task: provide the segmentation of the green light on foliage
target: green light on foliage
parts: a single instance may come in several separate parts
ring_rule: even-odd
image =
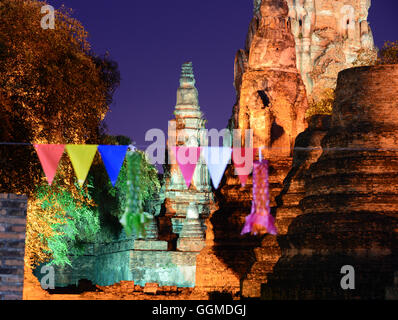
[[[145,237],[145,225],[151,220],[152,216],[143,210],[143,191],[145,187],[142,182],[141,157],[138,152],[127,152],[127,183],[126,204],[124,216],[120,220],[120,222],[123,226],[127,235],[135,234],[139,237]]]

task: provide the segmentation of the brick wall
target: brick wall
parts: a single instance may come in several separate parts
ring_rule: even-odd
[[[27,200],[27,196],[22,196],[10,194],[0,194],[0,300],[21,300],[23,291],[24,265],[25,238],[26,220]]]

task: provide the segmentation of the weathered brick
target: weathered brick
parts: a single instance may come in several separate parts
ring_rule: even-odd
[[[24,256],[26,220],[27,198],[22,196],[2,194],[0,197],[0,300],[22,300],[24,266]]]
[[[5,275],[14,274],[15,270],[16,269],[6,268],[0,267],[0,275]]]
[[[23,234],[25,233],[26,228],[25,226],[15,225],[13,226],[11,226],[11,230],[10,231]]]
[[[18,233],[2,232],[4,233],[0,233],[0,239],[25,239],[25,234],[23,233]]]
[[[23,277],[18,278],[20,279],[14,278],[10,278],[5,280],[1,280],[0,282],[0,286],[11,287],[15,289],[11,290],[12,291],[19,291],[23,289]],[[1,290],[0,290],[0,292],[4,292],[8,290],[3,291]],[[4,279],[4,277],[0,277],[3,279]],[[10,281],[5,281],[8,280]],[[8,291],[10,291],[9,289]]]
[[[0,276],[7,275],[23,275],[24,271],[23,268],[18,268],[6,267],[0,267]]]
[[[7,215],[11,217],[22,217],[26,216],[26,209],[24,210],[20,209],[16,209],[12,208],[14,209],[8,209],[7,211]]]
[[[25,195],[9,194],[8,195],[8,199],[13,200],[18,200],[25,201],[27,200],[27,196]]]
[[[22,218],[8,217],[1,217],[0,215],[0,224],[2,223],[18,225],[25,225],[26,223],[26,218]]]
[[[21,294],[17,295],[15,294],[11,295],[7,295],[9,294],[3,296],[3,300],[22,300],[22,291]]]
[[[0,241],[0,249],[9,250],[20,249],[24,249],[25,245],[25,243],[24,239],[18,240],[13,240],[8,239]],[[21,250],[17,250],[17,252],[22,254],[22,252]],[[1,252],[0,255],[1,257]]]
[[[10,283],[12,284],[19,283],[23,283],[23,277],[21,275],[17,276],[13,275],[4,275],[0,277],[0,284]]]
[[[1,250],[0,253],[0,258],[5,258],[5,257],[9,258],[13,258],[24,257],[24,250],[20,249],[14,249],[10,250],[6,249],[7,250]]]
[[[22,266],[24,265],[24,261],[23,259],[17,260],[19,259],[13,259],[11,260],[5,260],[5,261],[4,265],[7,266]]]
[[[157,293],[159,289],[159,285],[156,283],[146,283],[145,287],[144,288],[144,293],[149,294],[155,294]]]
[[[10,208],[8,209],[15,208],[19,208],[21,207],[21,203],[18,201],[2,200],[4,201],[0,201],[0,207],[5,208]]]

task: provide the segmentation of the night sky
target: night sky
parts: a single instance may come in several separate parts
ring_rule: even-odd
[[[207,128],[225,129],[235,101],[235,91],[233,87],[233,64],[236,51],[244,46],[246,36],[253,9],[252,0],[128,0],[48,0],[57,9],[62,3],[74,10],[73,16],[82,22],[89,34],[89,39],[95,53],[101,55],[108,51],[113,59],[118,62],[122,79],[121,84],[114,97],[114,102],[105,120],[109,128],[109,134],[129,136],[142,150],[150,143],[145,143],[145,132],[152,128],[159,128],[167,133],[167,123],[173,116],[181,64],[187,61],[193,62],[201,108],[208,122]],[[373,0],[369,18],[377,47],[381,47],[385,40],[398,40],[398,20],[396,16],[398,5],[396,0]]]

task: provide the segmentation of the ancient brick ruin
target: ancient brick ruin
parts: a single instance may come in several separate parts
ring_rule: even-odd
[[[268,283],[263,286],[263,298],[315,298],[319,299],[344,298],[385,299],[386,288],[394,284],[394,273],[398,268],[398,217],[396,180],[398,176],[397,157],[397,107],[398,95],[397,66],[388,66],[364,67],[346,70],[340,73],[337,86],[337,94],[330,127],[321,144],[323,151],[321,157],[309,167],[305,180],[305,192],[300,203],[303,213],[290,224],[287,234],[279,237],[278,241],[282,252],[282,256],[269,276]],[[339,288],[341,276],[338,271],[345,265],[355,266],[356,272],[356,290],[345,291]]]
[[[79,271],[69,269],[57,270],[57,284],[65,286],[84,278],[101,285],[109,285],[123,280],[128,281],[140,292],[154,294],[164,288],[191,287],[199,296],[226,293],[235,297],[273,299],[356,299],[361,298],[392,299],[397,297],[398,199],[398,135],[398,66],[384,66],[351,68],[362,50],[375,54],[372,34],[367,19],[370,0],[254,0],[254,18],[250,24],[245,48],[237,51],[234,82],[237,97],[228,129],[254,130],[253,147],[264,147],[262,156],[270,161],[270,190],[272,211],[279,232],[278,236],[240,236],[245,219],[250,212],[252,197],[252,177],[243,188],[232,165],[228,167],[220,188],[213,193],[205,164],[200,161],[189,190],[176,164],[165,167],[163,210],[150,226],[146,239],[123,239],[107,245],[97,244],[87,249],[87,254],[74,262],[81,266]],[[208,143],[203,135],[205,124],[200,108],[191,63],[183,64],[174,119],[171,123],[168,146],[204,146]],[[337,87],[333,115],[319,115],[304,119],[309,100],[319,100],[323,90]],[[357,290],[345,291],[340,287],[341,269],[345,265],[351,265],[356,269]]]
[[[24,268],[25,238],[27,199],[25,196],[21,196],[10,194],[0,194],[0,300],[18,300],[22,299],[23,290]]]
[[[213,214],[208,222],[207,245],[197,258],[197,286],[205,290],[238,291],[243,297],[286,298],[384,298],[386,288],[393,285],[393,272],[396,268],[396,234],[397,224],[393,205],[396,192],[393,169],[390,163],[395,161],[392,154],[384,150],[383,145],[395,145],[391,132],[393,127],[389,119],[394,119],[395,110],[390,112],[385,108],[395,108],[395,95],[397,88],[395,82],[387,83],[385,75],[393,72],[393,67],[366,69],[351,69],[340,73],[334,116],[316,116],[309,120],[307,130],[304,118],[307,98],[317,100],[321,95],[321,88],[335,88],[338,72],[351,67],[361,50],[374,51],[373,37],[366,20],[370,1],[353,1],[344,3],[327,1],[264,1],[255,1],[254,17],[250,26],[245,49],[238,51],[235,62],[235,87],[237,91],[237,100],[230,123],[231,128],[250,129],[254,130],[254,146],[270,148],[264,154],[270,161],[270,186],[271,198],[279,236],[267,235],[263,237],[239,236],[246,216],[250,213],[251,191],[250,181],[243,189],[231,166],[227,171],[223,186],[218,195],[220,209]],[[340,288],[340,268],[351,263],[357,266],[362,275],[360,289],[354,293],[347,293]],[[335,153],[341,148],[356,159],[360,172],[369,168],[369,180],[361,181],[365,178],[345,162],[332,162],[326,155]],[[377,182],[369,163],[374,163],[377,172],[381,172],[380,181],[390,181],[382,201],[374,194]],[[357,206],[368,215],[330,215],[351,210]],[[373,150],[375,159],[366,160],[368,151],[353,155],[356,149],[365,146]],[[326,166],[318,178],[313,171],[319,162]],[[349,202],[354,187],[362,189],[362,193]],[[352,144],[333,136],[333,132],[354,140]],[[363,113],[368,114],[373,109],[375,117],[358,121]],[[339,168],[346,170],[334,180],[331,175]],[[322,217],[312,214],[320,210],[330,210]],[[364,232],[356,233],[361,216]],[[335,224],[333,219],[342,216],[346,221]],[[302,77],[305,83],[307,95],[303,97]],[[340,187],[339,192],[329,195],[329,190]],[[346,116],[352,122],[341,125]],[[328,195],[321,199],[318,194],[323,191]],[[366,111],[362,106],[365,101],[356,99],[367,99]],[[217,270],[217,275],[210,276],[210,270]],[[344,230],[345,237],[338,230],[339,226]],[[380,211],[390,217],[381,218]],[[367,227],[367,217],[373,223]],[[357,259],[356,250],[363,255]],[[341,251],[345,251],[346,256],[340,257]],[[385,271],[379,277],[378,269]],[[386,82],[381,84],[382,73]],[[350,177],[356,181],[349,185]],[[384,133],[376,139],[377,132]],[[316,183],[322,177],[323,184]],[[326,232],[322,239],[321,231]]]

